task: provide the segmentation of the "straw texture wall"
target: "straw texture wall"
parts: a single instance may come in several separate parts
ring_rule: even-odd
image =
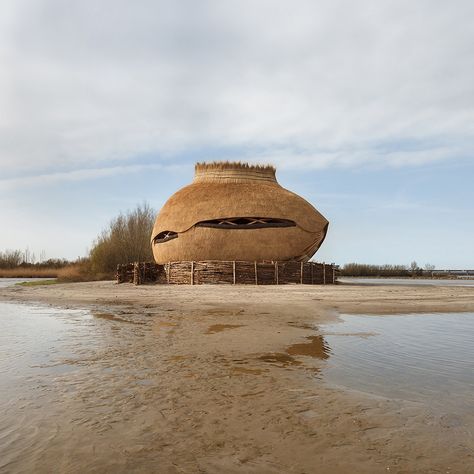
[[[277,183],[274,167],[245,165],[240,163],[221,163],[199,164],[195,168],[195,175],[193,183],[183,188],[170,197],[158,214],[152,234],[152,243],[154,256],[157,263],[165,263],[171,261],[201,261],[214,260],[241,261],[266,260],[279,261],[288,260],[307,261],[317,250],[325,238],[329,222],[310,204],[299,196],[285,189]],[[292,227],[240,228],[218,228],[200,227],[199,222],[233,218],[258,218],[277,219],[294,222]],[[175,238],[162,242],[156,238],[167,232],[172,232]]]

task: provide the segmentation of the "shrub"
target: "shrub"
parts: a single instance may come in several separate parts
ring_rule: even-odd
[[[96,240],[90,252],[90,269],[93,274],[97,276],[113,276],[116,270],[117,264],[138,261],[151,261],[153,257],[150,240],[156,212],[145,203],[138,206],[133,210],[119,216],[112,220],[108,226],[99,236]]]

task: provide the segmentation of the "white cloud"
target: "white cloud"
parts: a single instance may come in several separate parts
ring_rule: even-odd
[[[131,165],[115,166],[100,168],[81,169],[68,171],[17,177],[4,179],[0,179],[0,191],[7,191],[13,189],[20,189],[42,186],[47,186],[56,183],[60,183],[98,179],[119,175],[144,172],[155,170],[178,168],[177,166],[164,166],[161,164],[149,164],[145,165]]]
[[[474,30],[471,24],[474,13],[474,3],[468,0],[453,2],[433,0],[294,1],[149,1],[134,2],[115,0],[64,2],[60,0],[3,0],[0,9],[0,166],[5,174],[56,167],[106,167],[106,161],[129,160],[151,152],[165,162],[196,149],[243,150],[241,155],[290,167],[311,167],[377,165],[401,166],[472,156],[474,140]],[[418,143],[417,147],[398,147],[407,141]]]

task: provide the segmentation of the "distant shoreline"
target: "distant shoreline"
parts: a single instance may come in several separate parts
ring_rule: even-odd
[[[427,276],[340,276],[340,278],[366,279],[389,279],[406,280],[410,281],[411,280],[473,280],[474,276],[468,276],[445,275],[441,276],[431,276],[433,277]]]

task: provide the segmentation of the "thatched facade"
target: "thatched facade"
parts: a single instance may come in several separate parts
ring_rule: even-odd
[[[169,262],[218,260],[227,261],[307,261],[318,249],[326,236],[328,221],[306,200],[280,186],[275,178],[275,168],[268,166],[257,166],[224,162],[225,163],[196,164],[194,181],[170,197],[157,216],[151,239],[156,262],[162,264]]]

